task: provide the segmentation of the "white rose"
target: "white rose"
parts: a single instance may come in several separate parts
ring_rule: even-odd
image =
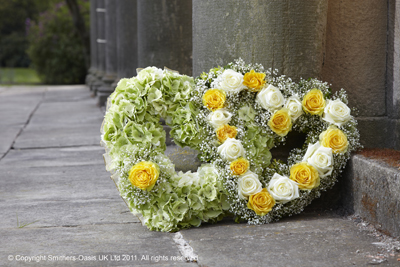
[[[269,183],[267,189],[271,195],[277,202],[284,203],[288,202],[299,197],[299,191],[298,184],[294,181],[288,178],[289,177],[282,176],[276,173],[275,173]]]
[[[245,152],[243,147],[241,143],[241,141],[231,138],[227,138],[225,142],[221,145],[218,148],[218,152],[221,156],[224,159],[228,161],[232,161],[236,159],[236,158],[243,157],[245,156]]]
[[[301,116],[303,113],[302,104],[297,96],[292,96],[287,99],[287,100],[284,107],[288,109],[291,117],[293,123],[299,116]]]
[[[333,160],[332,149],[330,148],[325,147],[320,144],[320,142],[318,142],[312,145],[310,144],[303,159],[303,161],[307,161],[308,163],[309,164],[316,168],[319,174],[320,178],[323,178],[327,176],[332,175],[331,174],[333,170]]]
[[[251,195],[253,195],[259,193],[262,189],[262,185],[258,178],[258,175],[250,171],[248,171],[239,177],[238,182],[238,193],[240,197],[241,198],[246,199]]]
[[[237,93],[244,89],[245,87],[243,84],[243,75],[231,69],[227,69],[222,73],[221,77],[221,81],[219,84],[219,89],[221,89],[228,93],[231,92]]]
[[[273,112],[277,110],[281,109],[284,104],[284,98],[280,90],[272,85],[269,85],[269,86],[261,90],[257,95],[256,100],[263,108]]]
[[[333,101],[331,100],[327,100],[327,104],[324,110],[323,119],[324,120],[328,122],[336,125],[339,127],[351,119],[350,111],[351,111],[349,107],[340,100],[338,99],[337,99]]]
[[[229,123],[231,119],[232,116],[233,115],[224,108],[222,108],[210,113],[208,116],[208,120],[213,127],[217,128],[221,126]]]

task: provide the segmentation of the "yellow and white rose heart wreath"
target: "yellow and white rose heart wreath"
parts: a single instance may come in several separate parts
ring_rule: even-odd
[[[353,151],[361,147],[356,122],[347,105],[347,94],[342,90],[332,95],[327,84],[315,79],[301,80],[298,84],[284,76],[278,76],[276,70],[266,70],[259,64],[246,64],[240,59],[223,67],[215,68],[195,79],[167,70],[162,70],[152,67],[141,70],[136,77],[121,80],[109,100],[109,106],[102,127],[102,143],[106,150],[105,156],[107,169],[113,173],[112,177],[125,201],[133,212],[140,215],[144,224],[151,230],[172,231],[199,225],[203,222],[215,222],[232,213],[238,221],[244,220],[251,224],[269,223],[282,217],[298,213],[323,191],[333,186]],[[160,117],[164,118],[167,124],[171,126],[171,135],[177,145],[190,147],[199,151],[199,158],[205,163],[196,172],[176,173],[173,165],[165,154],[165,133],[160,122]],[[270,149],[284,142],[289,131],[305,132],[307,136],[304,146],[292,150],[286,163],[271,159]]]

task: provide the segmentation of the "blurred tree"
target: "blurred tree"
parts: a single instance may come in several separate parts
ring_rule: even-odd
[[[90,37],[86,28],[85,23],[84,17],[83,17],[77,0],[65,0],[66,2],[72,17],[73,23],[81,40],[83,47],[83,52],[86,66],[87,70],[90,66]]]
[[[34,67],[43,81],[49,84],[64,84],[83,83],[86,75],[87,69],[83,52],[85,49],[82,44],[80,36],[74,25],[73,20],[68,7],[65,1],[61,1],[51,7],[44,12],[42,12],[36,21],[32,21],[28,32],[29,44],[28,53],[32,61]],[[86,28],[89,22],[89,0],[78,0],[79,7]]]
[[[5,67],[5,66],[12,67],[25,67],[29,66],[30,61],[28,56],[25,51],[28,49],[28,42],[26,36],[26,28],[29,27],[30,21],[38,17],[39,13],[47,9],[49,5],[61,0],[37,0],[33,1],[21,0],[0,0],[0,66]]]

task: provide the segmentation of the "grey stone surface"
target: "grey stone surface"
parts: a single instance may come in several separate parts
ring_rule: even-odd
[[[222,223],[206,227],[181,231],[184,238],[199,256],[199,266],[272,266],[276,267],[303,266],[365,266],[372,260],[365,255],[378,254],[381,250],[371,243],[376,242],[375,238],[363,234],[355,226],[353,222],[331,215],[324,215],[320,216],[313,213],[293,217],[271,224],[259,226],[253,226],[242,224]],[[391,257],[389,266],[396,266],[397,261]]]
[[[87,86],[83,85],[68,85],[66,86],[51,86],[47,87],[46,93],[44,98],[44,102],[71,102],[91,99],[91,95],[90,91],[87,90]]]
[[[175,144],[169,133],[170,133],[171,127],[167,125],[166,126],[164,122],[163,127],[163,128],[166,133],[166,145],[169,146],[167,145],[171,145]]]
[[[85,145],[98,145],[100,142],[99,130],[102,122],[101,110],[96,107],[92,99],[73,102],[52,102],[42,103],[31,120],[29,124],[22,133],[15,143],[15,148],[59,147],[60,146]]]
[[[139,219],[130,213],[127,207],[120,198],[112,199],[102,198],[99,195],[98,199],[82,200],[58,200],[26,201],[12,201],[0,202],[0,206],[3,218],[0,228],[9,229],[16,228],[24,224],[32,223],[31,227],[37,228],[50,227],[73,227],[87,225],[102,225],[117,224],[140,223]]]
[[[174,266],[174,262],[169,261],[161,261],[157,262],[151,260],[151,256],[181,256],[178,250],[172,239],[172,234],[155,232],[151,232],[137,223],[122,223],[110,225],[88,225],[76,227],[39,227],[35,228],[33,224],[21,229],[15,227],[7,229],[0,229],[0,234],[2,237],[2,245],[0,245],[1,262],[10,266],[22,266],[21,262],[16,260],[16,255],[25,256],[32,256],[41,255],[46,256],[47,260],[38,262],[30,262],[28,266],[123,266],[133,266],[140,265],[147,266],[151,265],[160,266]],[[75,262],[71,261],[51,261],[49,256],[74,256],[79,259]],[[93,256],[97,260],[79,260],[80,255],[88,257]],[[130,255],[133,259],[129,261],[122,261],[122,255]],[[110,255],[121,256],[120,261],[110,259]],[[6,260],[8,255],[13,255],[15,260],[11,261]],[[140,260],[143,255],[149,255],[149,260]],[[175,262],[179,266],[191,266],[181,262]],[[105,255],[109,255],[107,260],[100,261]],[[134,259],[135,254],[137,260]]]
[[[176,145],[169,145],[166,150],[165,153],[171,160],[175,166],[175,170],[178,171],[182,171],[184,172],[191,171],[195,172],[197,169],[201,164],[197,157],[198,153],[198,152],[194,150],[187,147],[183,148],[180,147]]]
[[[17,87],[0,87],[4,89],[0,91],[0,131],[2,140],[0,143],[0,158],[10,149],[17,136],[28,121],[32,113],[43,99],[44,93],[46,89],[43,87],[31,87],[19,86]]]
[[[105,10],[106,8],[105,17],[105,36],[106,40],[105,59],[106,63],[105,67],[106,73],[106,77],[107,75],[111,76],[111,75],[115,76],[117,72],[118,65],[117,58],[117,38],[116,31],[117,23],[116,25],[117,16],[116,12],[118,3],[120,1],[105,0]]]
[[[19,125],[12,125],[14,126],[0,125],[1,138],[4,140],[0,143],[0,159],[2,153],[5,154],[11,147],[11,146],[19,133],[20,133],[21,129],[23,126],[23,124]]]
[[[192,1],[168,1],[148,0],[137,0],[138,6],[137,5],[138,14],[138,64],[141,69],[150,66],[155,66],[161,68],[167,67],[178,71],[182,74],[192,76]]]
[[[118,57],[118,80],[121,78],[128,78],[132,77],[136,75],[136,70],[138,67],[137,26],[137,0],[119,0],[117,7],[117,13],[116,17],[117,21],[117,25],[116,29],[117,33],[117,43],[118,47],[117,51]]]
[[[97,67],[97,59],[98,55],[97,48],[97,10],[96,12],[97,6],[97,0],[90,0],[90,69],[89,67],[88,73],[85,80],[86,85],[90,87],[96,82],[96,75],[95,75]]]
[[[29,117],[33,111],[43,98],[46,87],[41,87],[40,89],[33,87],[17,87],[0,93],[0,127],[7,126],[25,124]]]
[[[342,196],[344,206],[349,208],[351,213],[355,212],[367,221],[373,223],[376,228],[395,237],[400,237],[400,170],[386,165],[373,159],[369,159],[361,155],[354,155],[348,167],[345,177],[345,182],[342,188],[343,191]]]
[[[350,105],[358,108],[360,112],[360,116],[366,117],[386,115],[386,63],[388,3],[377,0],[356,1],[347,0],[343,1],[329,1],[329,8],[326,39],[326,51],[324,65],[322,71],[322,76],[324,80],[332,84],[332,88],[336,90],[343,88],[348,91]]]
[[[360,133],[360,141],[363,146],[367,148],[381,147],[392,147],[393,143],[392,136],[392,132],[390,128],[390,120],[386,117],[360,117],[356,118],[358,122],[358,129]]]
[[[114,90],[113,83],[117,77],[118,65],[117,49],[116,20],[116,14],[117,6],[119,1],[109,0],[105,0],[105,35],[106,39],[105,48],[105,71],[104,75],[102,79],[103,84],[98,88],[96,93],[97,97],[97,104],[101,106],[105,105],[106,101],[108,97]]]
[[[181,257],[178,245],[174,241],[175,234],[148,231],[129,211],[105,169],[102,157],[104,149],[99,146],[74,145],[73,138],[60,147],[50,147],[18,149],[14,147],[0,160],[0,259],[0,266],[204,266],[364,266],[385,252],[377,243],[381,240],[360,231],[353,222],[329,213],[308,213],[284,219],[280,222],[259,226],[250,226],[246,224],[236,224],[229,218],[215,225],[205,224],[199,228],[180,231],[199,258],[199,263],[173,262],[170,257]],[[53,87],[35,101],[43,101],[33,115],[27,126],[17,140],[25,138],[34,140],[35,136],[29,129],[31,125],[42,125],[44,133],[50,124],[65,130],[64,125],[74,129],[86,123],[95,125],[96,117],[100,122],[93,132],[88,130],[86,136],[100,136],[99,129],[103,115],[94,104],[95,99],[86,99],[86,95],[76,87],[67,90]],[[167,153],[183,167],[195,171],[199,163],[193,151],[169,145]],[[31,96],[28,90],[17,95],[21,103],[28,102]],[[396,257],[384,256],[385,266],[397,266]],[[385,180],[395,189],[395,180],[379,176],[379,180]],[[169,261],[156,261],[150,256],[165,256]],[[62,256],[76,257],[77,261],[66,261]],[[129,255],[130,261],[123,260],[124,255]],[[10,141],[0,138],[0,144]],[[6,109],[5,119],[11,109]],[[56,262],[54,256],[59,256],[60,260]],[[149,260],[140,258],[149,255]],[[91,255],[96,261],[88,260]],[[24,263],[23,259],[34,261]],[[51,130],[46,137],[51,138]]]
[[[195,76],[214,67],[223,66],[237,58],[241,57],[248,63],[261,63],[266,68],[278,68],[281,73],[296,79],[300,78],[319,77],[323,62],[323,58],[328,1],[324,0],[318,0],[295,2],[289,0],[281,1],[258,1],[254,0],[248,1],[243,0],[229,1],[198,0],[193,2],[193,72]]]
[[[104,75],[105,71],[105,33],[105,0],[96,0],[96,37],[97,49],[96,47],[97,53],[97,67],[94,73],[94,77],[95,81],[90,87],[93,92],[97,93],[98,88],[103,85],[102,79]]]
[[[104,199],[114,200],[116,199],[120,200],[118,192],[109,174],[105,170],[104,164],[100,165],[83,165],[78,166],[74,165],[70,166],[66,162],[67,167],[61,166],[40,166],[40,164],[31,167],[27,167],[23,164],[13,164],[9,167],[1,165],[0,169],[2,173],[0,183],[1,187],[0,191],[5,203],[9,199],[21,201],[23,203],[34,201],[54,201],[67,202],[77,199],[82,200],[95,199],[99,200]]]
[[[92,69],[92,73],[94,73],[98,66],[98,62],[97,39],[97,31],[98,33],[97,24],[97,10],[96,12],[97,6],[97,0],[90,0],[90,52],[90,58],[91,62],[90,67]]]
[[[18,150],[12,150],[8,153],[6,158],[2,159],[0,163],[0,167],[4,167],[11,166],[17,168],[20,166],[27,167],[33,167],[37,168],[46,167],[55,167],[78,166],[82,166],[101,165],[104,163],[102,155],[104,154],[104,149],[99,146],[74,146],[76,147],[56,148],[30,149]]]
[[[400,126],[399,122],[400,118],[400,63],[399,59],[400,53],[400,1],[392,0],[388,2],[388,32],[387,75],[386,80],[387,86],[386,90],[387,102],[386,100],[388,117],[392,120],[390,124],[393,141],[391,147],[400,150]]]

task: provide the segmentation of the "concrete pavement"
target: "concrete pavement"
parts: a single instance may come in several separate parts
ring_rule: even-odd
[[[148,231],[128,210],[105,169],[102,157],[104,149],[99,146],[100,136],[99,130],[103,117],[103,111],[95,105],[95,99],[91,98],[89,90],[84,86],[0,87],[0,241],[0,266],[210,266],[366,266],[371,264],[385,266],[400,266],[400,249],[395,241],[369,228],[367,224],[358,219],[343,218],[332,212],[322,212],[312,211],[268,225],[254,226],[233,223],[229,218],[219,223],[181,231],[177,233],[162,233]],[[184,257],[190,252],[197,258],[197,262],[187,262]],[[179,154],[174,147],[169,147],[175,157]]]

